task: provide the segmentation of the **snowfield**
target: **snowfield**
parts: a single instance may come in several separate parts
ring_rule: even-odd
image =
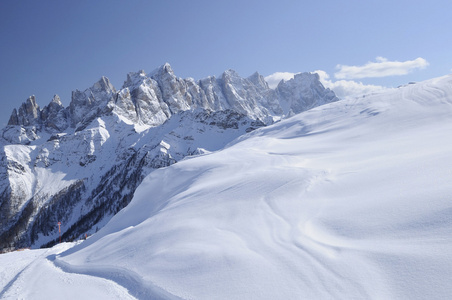
[[[152,172],[137,189],[131,203],[111,219],[109,223],[89,239],[70,248],[68,244],[61,244],[51,249],[22,251],[0,255],[0,298],[9,299],[79,299],[83,298],[100,299],[127,298],[150,299],[449,299],[452,291],[452,75],[358,98],[347,99],[321,106],[243,136],[221,151],[186,159],[171,166]]]

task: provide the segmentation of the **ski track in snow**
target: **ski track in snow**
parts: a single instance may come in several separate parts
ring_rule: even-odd
[[[2,289],[0,292],[0,299],[58,299],[62,298],[67,299],[137,299],[130,295],[125,288],[110,280],[73,272],[67,272],[53,263],[55,256],[73,245],[64,243],[56,246],[50,249],[36,250],[27,250],[5,254],[0,257],[0,264],[3,268],[0,272],[0,285]]]

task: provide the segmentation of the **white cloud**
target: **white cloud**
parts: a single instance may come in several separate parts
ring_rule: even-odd
[[[349,96],[366,94],[386,89],[386,87],[375,85],[366,85],[361,82],[347,80],[343,80],[335,81],[330,80],[330,76],[323,70],[318,70],[312,73],[318,73],[321,83],[327,88],[331,88],[339,98],[343,98]]]
[[[340,70],[333,75],[337,79],[353,79],[377,77],[382,77],[400,75],[405,75],[411,72],[416,69],[423,69],[430,64],[424,59],[420,57],[413,60],[406,61],[402,62],[396,61],[390,61],[385,58],[381,57],[377,57],[375,62],[369,62],[362,66],[357,66],[337,65],[336,68]]]
[[[264,78],[268,84],[270,88],[274,89],[274,87],[275,89],[281,80],[286,80],[286,81],[291,79],[295,77],[293,76],[299,73],[281,72],[276,72]]]

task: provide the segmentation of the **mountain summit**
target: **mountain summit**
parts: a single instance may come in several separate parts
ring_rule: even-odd
[[[245,79],[232,70],[227,70],[217,78],[213,76],[197,81],[191,78],[178,78],[168,63],[147,74],[143,71],[129,73],[121,89],[117,90],[105,76],[85,91],[74,90],[69,106],[65,108],[56,94],[47,106],[41,109],[33,95],[13,111],[8,124],[1,132],[0,144],[2,153],[0,187],[0,220],[2,220],[0,234],[0,249],[5,249],[28,246],[37,247],[54,244],[58,235],[56,223],[62,222],[63,240],[69,240],[94,231],[103,226],[113,215],[130,202],[135,190],[145,176],[155,169],[173,164],[186,156],[202,154],[220,149],[236,138],[257,128],[268,125],[317,106],[339,100],[332,91],[323,87],[317,75],[308,73],[298,74],[294,79],[280,83],[276,89],[270,89],[262,76],[257,72]]]

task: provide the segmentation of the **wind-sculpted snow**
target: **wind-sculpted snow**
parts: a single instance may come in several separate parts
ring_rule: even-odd
[[[451,199],[452,165],[452,75],[378,94],[340,101],[316,108],[274,125],[256,130],[238,139],[230,147],[214,153],[182,161],[167,168],[156,170],[146,177],[135,193],[133,200],[94,236],[57,257],[56,262],[70,269],[98,273],[103,270],[133,275],[140,279],[120,282],[134,295],[134,289],[152,294],[152,287],[158,287],[175,297],[190,299],[445,299],[452,295],[452,237]]]

